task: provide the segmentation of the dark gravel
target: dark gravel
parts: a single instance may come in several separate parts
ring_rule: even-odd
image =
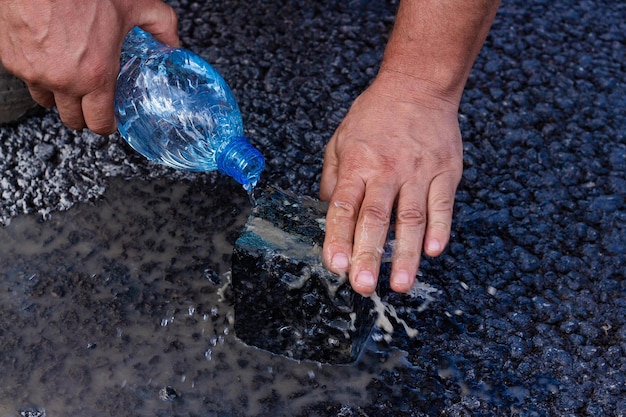
[[[380,354],[394,347],[406,350],[411,366],[383,371],[366,386],[370,397],[364,407],[324,402],[302,409],[301,416],[626,416],[626,5],[623,1],[505,0],[469,79],[459,117],[465,142],[464,176],[457,195],[451,243],[443,256],[422,261],[423,280],[443,291],[425,312],[418,313],[414,300],[402,295],[386,294],[409,324],[421,331],[416,340],[398,336],[389,343],[379,341]],[[182,43],[205,57],[222,73],[238,97],[249,135],[268,160],[262,182],[302,194],[317,196],[324,145],[354,99],[373,77],[393,20],[396,1],[346,1],[308,2],[295,0],[252,2],[171,2],[179,11]],[[108,177],[121,176],[142,179],[184,179],[192,176],[147,164],[115,135],[109,138],[63,128],[54,112],[46,112],[16,125],[0,128],[0,217],[4,223],[22,213],[38,213],[44,217],[82,201],[94,200],[105,191]]]

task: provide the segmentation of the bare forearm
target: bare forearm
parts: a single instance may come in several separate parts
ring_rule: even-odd
[[[457,106],[470,70],[488,33],[500,2],[499,0],[401,0],[394,28],[385,52],[379,78],[390,75],[402,84],[399,88],[417,99],[423,95],[438,97]]]

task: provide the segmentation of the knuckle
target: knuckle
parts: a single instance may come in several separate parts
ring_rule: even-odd
[[[349,220],[353,221],[356,219],[358,211],[357,206],[353,203],[346,201],[342,201],[336,200],[331,203],[331,210],[333,221],[337,222],[338,221]]]
[[[343,252],[350,252],[352,245],[352,235],[349,228],[339,227],[325,233],[324,248],[332,252],[342,251]]]
[[[429,222],[429,226],[434,225],[440,225],[447,229],[451,228],[451,224],[453,213],[454,198],[443,196],[434,199],[433,203],[429,209],[430,216],[428,222]]]
[[[446,233],[450,233],[451,227],[451,221],[434,220],[434,221],[429,222],[428,226],[429,230],[434,231],[441,231]]]
[[[442,211],[451,212],[454,204],[454,197],[455,197],[453,193],[445,192],[442,191],[434,195],[432,199],[434,205],[438,211]]]
[[[362,175],[363,167],[363,161],[362,156],[356,153],[352,154],[343,152],[341,155],[341,163],[343,171],[343,175],[346,179],[350,181],[359,176]]]
[[[75,118],[61,117],[62,122],[71,129],[75,130],[79,130],[84,128],[85,126],[83,122]]]
[[[392,176],[398,172],[399,166],[402,164],[398,164],[398,159],[396,155],[391,156],[382,154],[379,156],[380,160],[378,163],[380,171],[387,174]]]
[[[113,133],[116,129],[115,125],[105,120],[100,120],[96,121],[88,121],[87,126],[92,132],[102,135],[109,135]]]
[[[387,208],[380,204],[369,204],[364,206],[361,211],[361,215],[364,224],[368,225],[379,226],[387,227],[390,222],[390,213]]]
[[[438,222],[442,222],[441,219],[451,219],[453,214],[453,208],[452,204],[445,204],[441,205],[438,205],[430,210],[431,218],[436,218]]]
[[[444,173],[455,178],[458,182],[462,176],[462,153],[461,155],[454,149],[443,149],[434,153],[433,158],[435,172]]]
[[[411,264],[416,264],[419,258],[420,254],[418,250],[419,245],[412,245],[414,246],[409,246],[395,249],[393,255],[393,262],[396,263],[399,261],[410,261]]]
[[[44,73],[36,70],[32,68],[27,68],[25,69],[16,70],[14,73],[26,83],[26,84],[38,87],[43,84],[42,80],[44,79],[45,75]]]
[[[368,249],[363,249],[353,255],[352,259],[352,263],[356,265],[362,266],[366,266],[371,267],[379,264],[381,257],[381,251],[374,248],[366,248]]]
[[[56,93],[60,92],[64,93],[68,91],[68,86],[72,85],[70,84],[70,78],[60,73],[56,73],[52,74],[48,74],[41,77],[38,84],[44,86],[50,90]]]
[[[95,89],[113,82],[114,77],[112,68],[110,71],[110,63],[103,57],[94,57],[85,64],[84,72],[84,79],[91,90]]]
[[[50,69],[43,72],[38,75],[42,83],[50,87],[54,91],[66,91],[71,86],[77,83],[79,80],[76,76],[75,70],[70,69],[63,65],[59,65],[54,69]]]
[[[398,207],[396,214],[396,223],[400,225],[419,226],[423,226],[426,222],[426,216],[425,212],[421,206],[416,203],[412,204],[407,205],[409,206]]]

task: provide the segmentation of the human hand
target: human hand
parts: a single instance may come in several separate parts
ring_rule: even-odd
[[[367,295],[375,291],[384,243],[386,239],[393,207],[396,206],[395,243],[392,261],[391,287],[394,291],[407,292],[413,285],[418,268],[422,247],[429,256],[440,256],[449,239],[455,191],[462,174],[462,141],[457,117],[458,103],[439,98],[435,88],[407,88],[405,76],[389,72],[378,76],[371,86],[359,96],[327,145],[321,183],[321,198],[330,202],[326,220],[326,234],[323,251],[324,262],[331,271],[341,274],[349,272],[350,283],[356,292]]]
[[[117,76],[119,72],[120,50],[125,36],[132,27],[140,26],[166,44],[178,45],[177,18],[173,9],[160,0],[100,0],[96,1],[64,0],[51,1],[47,0],[0,0],[0,60],[7,69],[25,81],[34,100],[44,107],[56,106],[63,122],[72,129],[80,129],[87,127],[96,133],[109,134],[116,130],[113,105]]]

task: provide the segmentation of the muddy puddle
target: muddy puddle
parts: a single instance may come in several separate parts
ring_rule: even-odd
[[[403,351],[386,352],[384,362],[374,348],[367,349],[358,365],[336,366],[294,361],[247,346],[235,338],[233,308],[229,298],[228,275],[233,245],[250,211],[248,196],[235,184],[199,180],[178,182],[113,179],[104,197],[95,203],[79,205],[66,212],[55,213],[44,223],[36,215],[16,218],[0,232],[0,417],[25,415],[68,416],[219,416],[295,416],[315,405],[327,402],[344,404],[355,409],[372,402],[367,386],[383,372],[408,366]]]

